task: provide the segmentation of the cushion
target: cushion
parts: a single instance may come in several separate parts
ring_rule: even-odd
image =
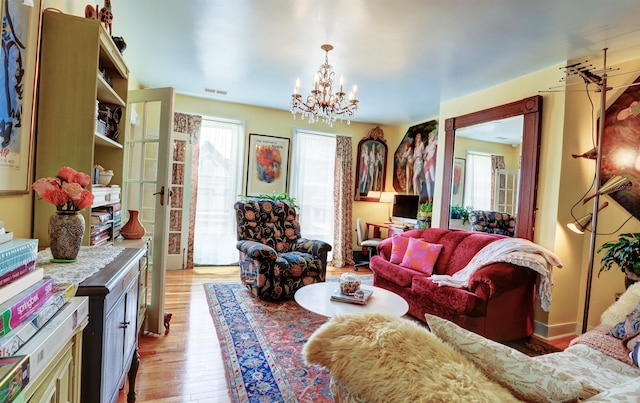
[[[625,317],[625,319],[618,323],[613,327],[609,330],[608,334],[615,337],[619,339],[624,339],[628,336],[637,334],[640,330],[640,303],[634,310]]]
[[[628,314],[633,311],[640,302],[640,282],[638,282],[629,286],[625,292],[620,297],[617,301],[616,301],[603,312],[601,316],[601,323],[609,327],[613,327],[625,319]]]
[[[490,378],[511,390],[515,396],[529,402],[570,401],[579,398],[583,388],[580,382],[559,370],[547,364],[541,363],[522,353],[509,347],[485,338],[460,327],[453,323],[433,315],[425,314],[427,322],[432,331],[437,337],[446,342],[465,355],[486,373]]]
[[[391,253],[390,262],[396,264],[400,264],[402,261],[406,251],[410,238],[397,235],[392,236],[392,246]]]
[[[640,347],[640,343],[636,343],[634,348],[633,349],[630,354],[630,357],[632,361],[633,365],[637,366],[635,367],[640,367],[639,361]]]
[[[400,265],[409,268],[420,271],[428,275],[433,274],[433,269],[441,250],[443,246],[439,244],[432,244],[416,238],[409,238],[407,249]]]
[[[335,316],[313,333],[303,348],[303,353],[307,363],[322,366],[331,372],[332,379],[336,378],[360,398],[355,401],[370,402],[513,402],[517,401],[503,386],[492,381],[468,359],[450,346],[442,342],[415,321],[376,313],[361,313]],[[335,401],[345,401],[337,397]]]

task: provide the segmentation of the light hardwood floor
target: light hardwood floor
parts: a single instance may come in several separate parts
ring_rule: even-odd
[[[136,382],[137,402],[172,403],[184,402],[217,403],[229,402],[224,370],[219,342],[210,314],[203,287],[203,283],[239,281],[239,270],[237,266],[229,267],[207,267],[167,272],[166,283],[166,311],[172,313],[170,332],[167,336],[146,333],[140,337],[139,348],[141,363]],[[350,268],[340,268],[328,267],[328,276],[339,276]],[[551,343],[564,350],[571,338],[564,338]],[[118,403],[125,403],[129,386],[126,383],[120,394]],[[359,274],[371,274],[366,267],[360,269]]]
[[[203,283],[239,281],[239,270],[237,266],[230,267],[202,267],[186,270],[168,271],[166,279],[165,310],[172,313],[169,334],[165,336],[146,333],[140,337],[139,344],[141,363],[136,382],[137,402],[172,403],[186,402],[215,403],[225,403],[229,401],[220,347],[204,292]],[[339,276],[350,268],[336,268],[328,266],[328,276]],[[125,384],[119,395],[118,403],[125,403],[129,385]],[[369,270],[365,267],[359,269],[359,274],[371,274]]]

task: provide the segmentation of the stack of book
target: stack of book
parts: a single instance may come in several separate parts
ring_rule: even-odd
[[[98,246],[108,244],[112,238],[111,237],[111,233],[113,230],[113,217],[110,209],[104,208],[97,208],[92,210],[91,215],[91,222],[90,245],[93,246]]]
[[[121,226],[122,228],[122,214],[121,203],[113,203],[113,220],[114,224],[113,229],[113,238],[114,240],[120,236]]]
[[[7,242],[0,244],[0,357],[13,356],[26,343],[75,295],[75,286],[71,284],[55,284],[53,279],[44,277],[44,270],[36,267],[38,239],[15,239]]]

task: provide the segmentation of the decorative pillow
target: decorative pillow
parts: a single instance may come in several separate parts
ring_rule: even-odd
[[[392,236],[392,246],[391,253],[390,262],[396,264],[400,264],[402,261],[406,251],[410,238],[397,235]]]
[[[640,343],[636,343],[635,347],[633,349],[629,355],[633,363],[636,367],[640,367],[639,360],[640,362],[640,356],[639,358],[640,352]]]
[[[640,330],[640,304],[638,304],[634,310],[626,316],[624,320],[618,323],[610,330],[609,330],[608,334],[619,339],[624,339],[628,336],[637,334]]]
[[[640,282],[630,285],[624,293],[620,296],[618,300],[611,305],[601,314],[601,323],[609,327],[613,327],[620,322],[623,321],[628,314],[633,311],[640,302]]]
[[[583,390],[581,383],[572,377],[549,365],[538,361],[516,350],[478,335],[460,327],[453,323],[433,315],[425,314],[425,318],[433,333],[442,340],[448,343],[467,357],[485,372],[488,376],[508,389],[517,397],[528,402],[571,401],[580,397]]]
[[[443,246],[440,244],[432,244],[416,238],[409,238],[408,245],[400,266],[413,269],[424,273],[430,276],[433,272],[433,268]]]

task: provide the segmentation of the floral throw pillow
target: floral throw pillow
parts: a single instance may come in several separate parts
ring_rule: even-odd
[[[637,334],[640,330],[640,304],[638,304],[634,310],[626,316],[624,320],[616,324],[608,333],[610,335],[619,339],[623,339],[630,335]]]
[[[392,246],[391,253],[390,262],[396,264],[400,264],[402,261],[406,251],[410,238],[397,235],[392,236]]]
[[[409,242],[400,266],[423,272],[429,276],[433,273],[433,269],[441,250],[443,246],[440,244],[432,244],[416,238],[409,238]]]
[[[514,349],[488,339],[462,328],[451,322],[433,315],[425,314],[425,318],[432,332],[440,339],[446,342],[470,359],[492,379],[507,388],[517,397],[528,402],[559,402],[574,401],[580,397],[588,397],[590,393],[585,396],[581,383],[569,375],[552,366],[534,359]]]

